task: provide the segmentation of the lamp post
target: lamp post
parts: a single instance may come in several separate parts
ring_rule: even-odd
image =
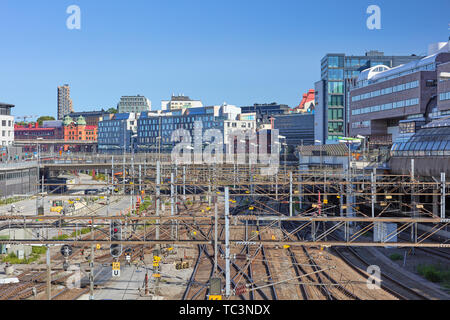
[[[286,137],[281,135],[278,135],[278,139],[284,139],[285,142],[280,144],[280,145],[284,147],[284,173],[286,176],[287,169],[286,165],[287,159],[287,148]]]
[[[368,161],[367,160],[368,156],[366,154],[366,145],[367,137],[361,135],[357,135],[357,138],[363,140],[364,140],[363,151],[363,156],[364,160]]]
[[[322,164],[323,166],[323,145],[321,140],[315,140],[315,143],[319,143],[320,145],[320,170],[321,172],[323,168]]]

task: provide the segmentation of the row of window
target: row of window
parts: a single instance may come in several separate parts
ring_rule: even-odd
[[[370,126],[370,121],[363,121],[361,122],[354,122],[352,123],[352,127],[353,129],[364,128],[369,128]]]
[[[343,122],[329,122],[328,125],[328,133],[343,133],[344,131],[344,126]]]
[[[331,80],[343,80],[344,74],[344,70],[342,69],[330,69],[328,72],[328,79]]]
[[[2,120],[2,123],[1,123],[3,127],[9,126],[7,127],[12,127],[13,124],[11,120]]]
[[[328,106],[344,106],[344,96],[342,95],[328,95]]]
[[[148,138],[140,137],[139,139],[138,137],[139,144],[147,144],[151,143],[155,144],[158,142],[159,144],[159,139],[155,138]],[[161,144],[163,144],[172,143],[171,138],[172,137],[162,137],[161,140]]]
[[[419,87],[419,81],[412,81],[414,82],[410,82],[391,87],[386,88],[379,90],[377,90],[363,94],[355,96],[352,97],[352,102],[354,102],[371,98],[394,93]]]
[[[449,100],[450,100],[450,92],[445,92],[447,93],[441,93],[439,96],[440,101]]]
[[[394,144],[391,150],[392,156],[450,156],[450,140],[439,140],[435,141],[423,141],[402,143]]]
[[[17,172],[4,174],[0,174],[0,181],[4,181],[6,177],[7,180],[12,179],[16,179],[25,177],[29,177],[30,176],[29,171],[20,171],[22,172]],[[32,175],[35,175],[35,172],[32,172]]]
[[[344,92],[344,82],[338,81],[331,81],[333,82],[328,82],[328,93],[331,94],[343,94]]]
[[[417,98],[413,98],[415,99],[409,99],[391,103],[381,105],[373,106],[357,109],[352,110],[352,115],[357,115],[388,110],[397,108],[406,107],[417,105],[419,104],[419,99]]]
[[[168,124],[175,123],[175,124],[182,123],[192,123],[196,121],[214,121],[214,116],[191,116],[189,117],[164,117],[161,119],[161,123],[165,124],[166,123],[170,123]],[[154,118],[156,119],[143,119],[139,120],[140,125],[141,124],[158,124],[159,122],[159,118]]]
[[[136,101],[132,102],[120,102],[119,107],[126,106],[148,106],[146,105],[148,104],[143,101]]]
[[[330,108],[329,110],[328,108],[328,120],[343,120],[343,109],[334,109]]]

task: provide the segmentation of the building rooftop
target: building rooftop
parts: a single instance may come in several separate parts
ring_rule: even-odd
[[[109,114],[108,112],[102,109],[103,110],[97,111],[92,111],[74,112],[70,113],[69,116],[75,118],[73,117],[86,116],[95,116],[99,115],[100,116],[105,114]]]
[[[12,108],[16,106],[14,105],[0,102],[0,106],[3,107],[8,107]]]
[[[297,147],[297,149],[300,155],[307,156],[311,156],[320,155],[321,151],[323,154],[323,156],[342,156],[340,157],[348,156],[348,147],[344,144],[334,144],[332,145],[319,145],[301,146]]]
[[[450,116],[435,120],[426,125],[421,128],[425,129],[430,128],[447,127],[450,127]]]

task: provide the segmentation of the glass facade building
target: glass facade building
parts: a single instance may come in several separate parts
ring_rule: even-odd
[[[384,56],[384,52],[371,51],[362,56],[348,56],[344,54],[327,54],[321,61],[321,80],[316,85],[316,103],[315,136],[321,141],[337,141],[341,136],[345,136],[349,134],[349,129],[348,125],[350,116],[349,112],[350,108],[349,97],[350,89],[356,84],[356,80],[361,72],[366,69],[379,65],[384,65],[388,67],[394,67],[422,58],[417,56]]]

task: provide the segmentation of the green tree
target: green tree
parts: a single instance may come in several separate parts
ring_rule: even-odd
[[[106,111],[111,114],[116,114],[118,112],[116,108],[111,108]]]
[[[40,127],[41,126],[42,126],[43,121],[48,121],[55,120],[55,118],[51,116],[42,116],[38,118],[37,121]]]

